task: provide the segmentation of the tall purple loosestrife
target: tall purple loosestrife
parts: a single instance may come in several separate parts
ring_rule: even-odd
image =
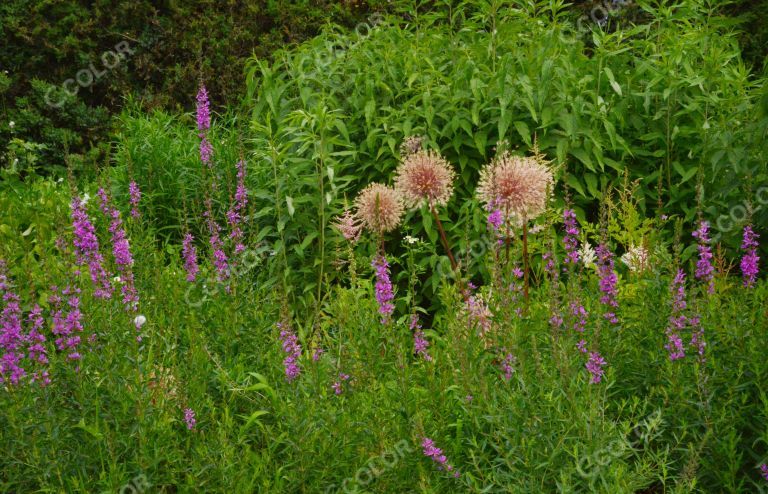
[[[31,326],[27,338],[29,343],[28,352],[28,356],[29,360],[37,362],[41,364],[48,364],[47,350],[45,346],[46,338],[42,332],[45,322],[42,313],[42,308],[36,304],[28,315],[28,321]]]
[[[510,353],[506,353],[501,363],[501,369],[504,373],[503,378],[506,381],[510,381],[515,370],[513,366],[517,361],[516,357]]]
[[[111,205],[110,201],[105,189],[100,188],[98,194],[101,200],[101,209],[110,221],[109,232],[111,235],[112,249],[116,267],[121,279],[121,292],[123,296],[123,303],[126,311],[132,312],[138,310],[139,296],[135,286],[133,270],[133,258],[130,249],[130,244],[118,210]]]
[[[686,327],[688,323],[688,318],[684,313],[687,307],[685,287],[685,274],[683,270],[679,269],[670,287],[670,291],[672,296],[672,308],[666,332],[668,343],[664,346],[668,352],[670,360],[673,361],[685,357],[684,345],[680,334]]]
[[[0,357],[0,383],[9,382],[13,385],[18,385],[26,375],[26,370],[22,367],[25,355],[24,348],[26,341],[22,326],[22,313],[19,302],[19,297],[13,292],[9,290],[2,293],[3,309],[0,315],[0,349],[3,353]]]
[[[580,233],[576,216],[575,211],[571,209],[565,209],[563,213],[565,232],[563,240],[564,247],[566,252],[566,256],[564,260],[564,264],[570,264],[577,265],[579,260],[579,246],[578,237]]]
[[[559,275],[558,269],[555,263],[555,259],[553,251],[553,242],[550,241],[547,251],[542,255],[542,259],[545,263],[544,271],[549,279],[549,304],[550,316],[549,323],[553,330],[557,330],[563,326],[564,322],[560,308],[560,296],[558,287]]]
[[[710,294],[714,293],[714,269],[712,265],[712,260],[713,256],[711,248],[709,244],[710,240],[708,232],[709,228],[708,222],[702,220],[699,224],[699,228],[692,233],[693,237],[697,239],[698,243],[697,249],[699,256],[696,266],[695,278],[707,284],[707,292]]]
[[[131,217],[136,218],[140,218],[140,213],[138,207],[141,197],[141,192],[137,183],[133,179],[129,183],[129,192],[131,209],[130,213]]]
[[[431,459],[436,463],[439,470],[444,470],[450,472],[454,470],[453,466],[448,463],[447,458],[443,453],[441,449],[436,447],[432,439],[424,437],[421,444],[423,450],[423,454]],[[453,475],[458,478],[460,474],[456,470]]]
[[[23,314],[19,297],[12,289],[11,283],[6,272],[6,265],[4,260],[0,260],[0,312],[0,383],[21,384],[25,377],[30,376],[30,383],[37,382],[43,387],[51,382],[47,368],[48,361],[48,352],[46,346],[46,339],[42,331],[45,323],[40,306],[36,303],[26,318],[30,328],[25,335],[23,324]]]
[[[476,327],[479,337],[484,338],[491,329],[493,320],[493,314],[484,299],[481,293],[476,293],[467,296],[465,302],[465,306],[468,316],[470,327]]]
[[[104,267],[104,260],[99,251],[99,244],[95,229],[88,216],[84,203],[79,197],[75,196],[70,204],[73,230],[73,240],[76,263],[80,265],[88,265],[91,280],[94,287],[94,297],[105,299],[111,298],[113,290],[109,280],[110,276]]]
[[[247,204],[247,190],[245,184],[246,163],[242,159],[237,162],[237,183],[234,203],[226,215],[230,230],[229,236],[235,243],[234,251],[235,255],[242,253],[246,248],[242,242],[243,234],[241,225]]]
[[[52,295],[48,298],[51,305],[52,333],[56,338],[54,342],[58,351],[66,353],[68,360],[77,361],[81,360],[82,355],[77,351],[82,340],[81,335],[84,330],[82,323],[82,313],[80,309],[80,288],[68,286],[61,290],[61,297],[56,286],[51,287]],[[62,297],[66,297],[66,304]]]
[[[599,286],[600,290],[603,294],[599,300],[607,309],[603,316],[607,320],[612,324],[617,324],[619,321],[614,310],[618,307],[617,296],[617,288],[618,278],[614,269],[614,265],[613,254],[604,242],[601,242],[596,249],[596,253],[598,257],[598,270],[600,277]]]
[[[337,380],[333,383],[332,387],[335,395],[341,395],[344,390],[343,383],[350,380],[350,375],[340,372]]]
[[[201,140],[200,145],[200,157],[202,162],[210,168],[212,164],[211,160],[213,152],[212,146],[207,136],[211,124],[210,107],[207,90],[204,85],[201,85],[196,98],[197,102],[196,107],[196,115],[198,132],[198,136]]]
[[[221,228],[213,217],[212,208],[212,202],[209,197],[206,201],[206,211],[203,213],[206,220],[209,233],[209,242],[211,249],[213,264],[216,270],[218,281],[225,281],[229,276],[229,260],[224,250],[224,244],[220,236]]]
[[[421,357],[426,361],[432,361],[432,357],[428,353],[429,342],[425,339],[424,333],[417,314],[412,314],[409,327],[413,334],[414,342],[414,351],[416,355]]]
[[[394,311],[394,304],[392,303],[394,295],[389,273],[389,263],[384,255],[376,255],[371,264],[375,271],[376,280],[375,287],[375,297],[379,305],[379,312],[382,316],[381,321],[382,324],[388,324],[391,320],[391,316]]]
[[[286,378],[290,383],[301,374],[301,369],[298,363],[301,354],[302,348],[298,341],[298,337],[292,330],[288,324],[277,322],[277,328],[281,330],[279,337],[282,344],[282,349],[286,356],[283,362]]]
[[[691,327],[691,336],[690,347],[696,350],[699,362],[703,364],[706,360],[705,355],[706,342],[704,338],[704,330],[701,323],[701,316],[696,315],[689,318],[689,322]]]
[[[758,270],[759,257],[757,254],[758,241],[759,235],[754,232],[751,225],[744,226],[741,249],[745,252],[740,262],[740,267],[742,272],[743,286],[749,288],[754,287],[759,269]]]
[[[603,366],[607,363],[606,362],[599,352],[590,352],[588,361],[585,365],[586,368],[591,375],[590,382],[592,384],[596,384],[600,383],[604,374]]]
[[[186,233],[183,240],[182,251],[184,262],[184,267],[187,274],[186,278],[188,282],[194,282],[199,271],[196,248],[194,245],[194,239],[191,233]]]
[[[186,426],[188,430],[193,430],[196,426],[197,420],[196,422],[195,414],[194,410],[190,408],[186,408],[184,411],[184,419]]]

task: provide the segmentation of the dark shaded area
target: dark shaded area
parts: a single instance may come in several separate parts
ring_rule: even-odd
[[[244,91],[243,72],[246,60],[252,56],[269,59],[276,50],[313,37],[329,22],[349,30],[376,11],[413,12],[447,8],[444,4],[425,2],[414,10],[413,2],[377,0],[315,1],[261,0],[132,1],[122,0],[71,1],[37,0],[8,0],[0,4],[0,124],[0,166],[17,169],[21,174],[32,172],[62,174],[66,160],[75,171],[102,162],[107,151],[112,122],[109,117],[120,110],[128,97],[139,101],[143,108],[189,109],[199,80],[205,80],[213,100],[235,105]],[[722,6],[722,13],[732,17],[734,26],[740,26],[744,60],[758,72],[763,70],[768,49],[768,0],[741,0]],[[643,13],[635,3],[628,0],[574,1],[574,16],[604,17],[604,29],[615,29],[642,20]]]
[[[330,22],[351,29],[383,1],[212,1],[92,1],[10,0],[0,3],[0,76],[0,165],[8,166],[18,158],[17,166],[25,169],[63,165],[67,153],[74,168],[103,158],[110,129],[110,115],[120,110],[127,97],[140,100],[143,108],[188,109],[200,79],[205,80],[214,101],[236,102],[244,89],[243,68],[248,57],[269,58],[274,51],[314,36]]]

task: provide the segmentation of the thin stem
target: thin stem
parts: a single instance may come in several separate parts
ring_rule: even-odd
[[[432,203],[430,201],[429,207],[438,228],[442,244],[449,258],[452,268],[454,272],[458,273],[458,266],[452,253],[447,241],[446,235],[441,222],[437,213]]]
[[[505,237],[506,257],[506,265],[509,265],[510,257],[511,235],[509,221],[505,221],[505,227],[506,233]],[[509,209],[507,206],[505,209],[505,219],[509,218]]]
[[[523,253],[524,275],[524,297],[526,304],[526,309],[529,304],[529,267],[528,244],[527,238],[528,232],[527,221],[524,220],[523,225]]]

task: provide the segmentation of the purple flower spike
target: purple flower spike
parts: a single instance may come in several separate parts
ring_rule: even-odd
[[[614,264],[613,255],[604,243],[600,243],[596,249],[596,253],[598,257],[598,271],[600,275],[600,280],[599,284],[600,290],[603,294],[599,301],[608,309],[602,316],[612,324],[617,324],[619,321],[614,310],[618,307],[617,296],[617,289],[618,279],[614,269]]]
[[[339,378],[332,386],[336,395],[341,395],[343,392],[343,383],[349,380],[350,378],[349,374],[339,373]]]
[[[443,453],[441,449],[436,447],[432,439],[424,437],[421,444],[424,455],[432,459],[437,465],[439,470],[444,470],[450,472],[454,471],[454,467],[447,462],[447,458]],[[458,478],[460,472],[455,471],[453,475]]]
[[[88,265],[90,275],[94,288],[94,297],[105,299],[111,298],[113,290],[109,280],[110,276],[103,265],[104,260],[99,251],[99,244],[95,229],[86,211],[84,202],[77,196],[71,201],[71,216],[74,236],[73,240],[76,263],[80,265]]]
[[[698,240],[698,248],[699,258],[696,265],[695,277],[699,280],[707,283],[707,292],[710,294],[714,293],[714,269],[712,265],[713,254],[709,245],[710,241],[708,233],[709,225],[707,221],[701,221],[698,229],[691,235]]]
[[[565,264],[571,264],[576,265],[579,260],[579,248],[578,237],[580,233],[576,217],[575,211],[571,209],[565,209],[563,214],[565,229],[565,235],[563,241],[566,254],[564,261]]]
[[[197,252],[194,243],[194,239],[191,233],[186,233],[183,240],[182,252],[184,260],[184,267],[187,273],[187,277],[186,278],[188,282],[194,282],[199,271],[199,268],[197,260]]]
[[[375,292],[375,297],[379,305],[379,313],[382,314],[381,323],[386,325],[390,322],[392,313],[394,312],[394,305],[392,301],[394,298],[393,290],[389,274],[389,265],[386,259],[383,255],[377,255],[372,262],[372,267],[374,268],[376,277]]]
[[[186,408],[184,411],[184,419],[186,426],[188,430],[192,430],[195,428],[196,424],[195,411],[190,408]]]
[[[741,247],[744,253],[740,263],[740,267],[742,272],[743,282],[744,287],[750,288],[754,287],[757,278],[759,257],[757,254],[758,241],[759,235],[754,232],[750,224],[743,229],[743,241]]]
[[[416,313],[411,316],[410,328],[413,333],[414,341],[414,351],[416,355],[421,357],[426,361],[432,361],[432,357],[428,353],[429,342],[426,339],[419,321],[419,317]]]
[[[280,339],[282,343],[282,349],[286,356],[283,362],[285,370],[286,378],[290,383],[300,375],[301,369],[298,364],[302,349],[297,336],[288,326],[277,322],[277,326],[280,331]]]
[[[595,384],[600,383],[604,374],[604,370],[602,368],[606,363],[603,357],[597,352],[590,352],[589,359],[585,366],[591,375],[590,383]]]
[[[206,87],[202,84],[196,97],[197,103],[197,114],[196,112],[198,130],[202,133],[210,128],[211,123],[209,99]]]
[[[131,210],[130,213],[131,217],[136,218],[140,218],[140,213],[138,209],[138,205],[140,201],[141,197],[141,192],[136,182],[131,180],[129,184],[129,190]]]
[[[688,319],[684,312],[687,307],[685,287],[685,273],[681,268],[677,273],[670,287],[672,295],[672,310],[666,331],[668,342],[665,346],[669,354],[669,358],[673,361],[685,357],[685,353],[683,343],[679,333],[688,325]]]

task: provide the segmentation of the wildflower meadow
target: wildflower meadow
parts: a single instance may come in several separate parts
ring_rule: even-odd
[[[371,13],[353,29],[327,24],[317,35],[246,62],[239,98],[225,99],[205,57],[184,107],[156,108],[145,95],[130,93],[113,121],[106,155],[92,161],[69,153],[64,167],[44,171],[16,164],[0,167],[0,492],[237,493],[753,493],[768,492],[768,286],[765,275],[768,252],[768,97],[765,68],[745,64],[739,37],[746,27],[722,13],[726,3],[713,0],[565,2],[559,0],[364,3]]]

